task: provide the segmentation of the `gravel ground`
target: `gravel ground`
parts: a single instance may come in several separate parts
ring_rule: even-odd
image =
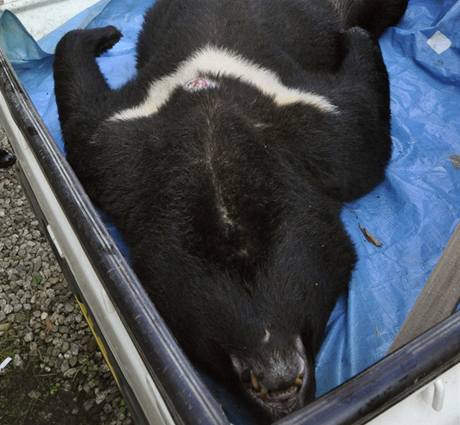
[[[0,373],[0,425],[127,425],[132,423],[119,392],[85,321],[67,285],[49,246],[40,231],[36,220],[19,184],[13,167],[9,170],[0,170],[0,363],[9,356],[14,360]],[[0,127],[0,147],[7,148],[7,139]]]

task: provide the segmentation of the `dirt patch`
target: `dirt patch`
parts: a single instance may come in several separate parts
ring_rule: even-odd
[[[39,370],[32,363],[22,369],[17,369],[0,377],[0,425],[49,425],[54,424],[77,425],[100,425],[100,416],[102,412],[103,406],[95,404],[87,410],[83,407],[86,397],[80,392],[75,392],[72,387],[61,383],[57,380],[55,375],[45,374]]]

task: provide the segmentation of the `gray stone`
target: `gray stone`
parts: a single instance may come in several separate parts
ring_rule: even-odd
[[[22,368],[24,366],[24,362],[20,356],[19,354],[15,354],[13,360],[13,364],[15,367]]]
[[[64,373],[70,369],[70,366],[68,360],[64,359],[62,363],[60,368],[62,373]]]
[[[106,399],[107,393],[104,391],[100,391],[97,389],[95,390],[96,396],[95,400],[97,405],[99,405]]]
[[[40,398],[41,394],[40,392],[36,390],[33,390],[28,393],[29,398],[34,399],[36,400]]]
[[[77,356],[79,352],[79,346],[77,344],[73,343],[70,346],[70,350],[72,355],[75,356]]]
[[[37,273],[38,272],[41,270],[42,264],[42,260],[40,256],[38,256],[32,261],[33,265],[33,272]]]
[[[83,403],[83,407],[86,412],[88,412],[92,408],[94,404],[94,400],[90,400],[92,399],[88,400]]]

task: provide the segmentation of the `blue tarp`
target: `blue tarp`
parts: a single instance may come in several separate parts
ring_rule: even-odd
[[[455,168],[449,158],[460,153],[460,1],[411,0],[405,17],[397,27],[389,29],[380,40],[391,83],[393,154],[385,182],[364,198],[344,206],[343,220],[358,252],[359,260],[351,282],[349,294],[339,301],[329,321],[327,337],[317,360],[318,395],[328,391],[383,357],[391,344],[460,219],[460,170]],[[64,151],[53,91],[52,65],[54,45],[65,32],[76,27],[94,27],[112,24],[120,28],[125,36],[114,48],[98,60],[102,70],[113,87],[120,86],[135,74],[134,50],[136,37],[142,23],[142,14],[153,0],[103,0],[76,17],[37,43],[31,38],[12,14],[5,12],[0,18],[0,47],[6,51],[19,77],[58,144]],[[382,243],[382,247],[375,246],[364,238],[359,226],[364,227]]]

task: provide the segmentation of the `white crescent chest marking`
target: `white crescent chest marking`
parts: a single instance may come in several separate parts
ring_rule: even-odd
[[[276,104],[280,106],[297,103],[302,103],[313,107],[323,112],[335,113],[339,110],[326,97],[309,92],[287,87],[282,83],[277,74],[250,61],[240,55],[226,49],[207,46],[195,52],[189,59],[179,65],[176,71],[153,82],[150,86],[146,97],[142,103],[137,106],[120,111],[112,116],[109,120],[130,120],[149,116],[156,113],[169,99],[174,90],[180,87],[187,89],[191,81],[198,79],[205,74],[209,74],[235,78],[258,89],[265,95],[271,97]],[[209,90],[219,86],[217,85],[205,88]]]

